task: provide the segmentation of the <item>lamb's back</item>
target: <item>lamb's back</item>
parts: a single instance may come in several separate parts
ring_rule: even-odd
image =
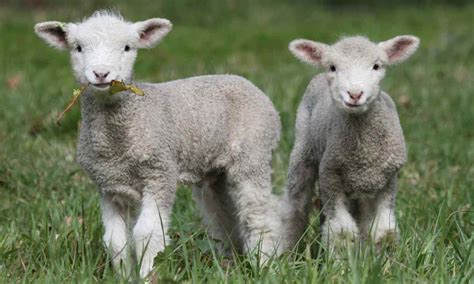
[[[196,136],[209,137],[214,133],[223,136],[230,135],[234,132],[239,132],[243,127],[250,131],[256,130],[260,131],[264,128],[273,135],[279,134],[280,123],[278,114],[269,98],[259,89],[245,78],[233,75],[209,75],[194,77],[157,84],[143,83],[138,85],[147,93],[140,103],[142,109],[147,109],[150,123],[157,123],[162,127],[162,121],[166,119],[166,125],[176,128],[169,133],[169,136],[181,135],[185,137]]]
[[[188,176],[195,175],[194,171],[204,172],[213,168],[223,167],[231,161],[236,152],[261,150],[265,152],[275,149],[278,142],[281,128],[278,114],[269,98],[259,89],[245,78],[232,75],[210,75],[189,78],[157,84],[151,84],[143,83],[138,85],[145,91],[145,100],[141,101],[141,109],[146,109],[147,118],[143,118],[147,123],[148,130],[161,147],[167,146],[181,165],[181,171],[186,172]]]

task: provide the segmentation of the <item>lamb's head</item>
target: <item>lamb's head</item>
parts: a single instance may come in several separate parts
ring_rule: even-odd
[[[133,67],[137,54],[137,48],[150,48],[160,41],[172,28],[171,22],[165,19],[155,18],[140,22],[132,23],[123,20],[121,16],[105,11],[97,11],[90,17],[79,23],[64,23],[53,21],[39,23],[35,25],[35,33],[53,47],[64,50],[69,50],[73,69],[77,80],[82,84],[91,84],[96,92],[103,92],[108,90],[112,80],[129,82],[132,78],[133,72]]]
[[[368,110],[371,104],[380,95],[380,83],[385,75],[385,66],[401,62],[411,56],[417,50],[420,41],[417,37],[409,35],[404,35],[385,41],[378,43],[373,43],[364,37],[358,36],[345,38],[332,45],[301,39],[292,41],[289,46],[290,51],[298,58],[303,61],[316,66],[321,65],[326,68],[326,76],[333,101],[337,107],[346,112],[358,114],[363,113]]]

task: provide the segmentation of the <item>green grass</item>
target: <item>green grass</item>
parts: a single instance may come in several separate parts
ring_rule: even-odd
[[[152,4],[142,0],[133,6],[124,1],[91,1],[72,7],[61,2],[49,6],[23,9],[0,5],[0,282],[48,283],[117,282],[101,242],[102,231],[97,190],[75,161],[75,143],[79,118],[78,108],[68,114],[60,129],[54,123],[54,119],[67,102],[75,85],[67,54],[50,49],[35,36],[32,29],[34,22],[51,19],[78,20],[97,8],[112,3],[133,21],[160,15],[173,21],[174,29],[157,48],[140,53],[136,66],[137,80],[158,82],[202,74],[233,73],[245,76],[267,93],[280,113],[283,126],[283,135],[274,159],[274,185],[277,192],[282,190],[286,177],[286,168],[293,141],[295,112],[307,83],[318,71],[297,61],[287,50],[288,41],[303,37],[333,43],[340,35],[363,34],[374,40],[384,40],[399,34],[415,34],[422,39],[421,47],[413,58],[388,72],[383,87],[397,103],[409,150],[409,159],[400,176],[397,210],[401,231],[401,242],[397,249],[377,254],[370,248],[350,249],[338,260],[318,252],[314,237],[317,232],[317,223],[313,224],[299,249],[274,260],[268,267],[261,268],[249,258],[239,256],[229,268],[212,248],[212,242],[207,238],[187,188],[180,188],[170,234],[174,242],[155,259],[156,270],[162,282],[213,282],[312,283],[339,282],[348,283],[411,282],[432,283],[466,283],[474,281],[473,249],[474,141],[474,34],[472,30],[473,5],[453,6],[353,7],[328,7],[311,4],[307,1],[286,2],[278,1],[260,3],[210,0],[207,4],[189,0]],[[10,83],[19,77],[17,87]],[[44,1],[28,1],[31,5]]]

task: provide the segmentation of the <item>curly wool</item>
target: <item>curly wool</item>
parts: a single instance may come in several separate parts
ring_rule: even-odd
[[[385,74],[384,66],[400,62],[409,57],[417,49],[419,40],[412,36],[400,36],[388,41],[377,44],[369,41],[366,37],[357,36],[344,38],[332,46],[307,40],[296,40],[290,43],[290,49],[298,59],[313,65],[327,67],[328,71],[317,76],[309,83],[297,113],[295,143],[291,155],[284,203],[289,217],[286,221],[289,243],[295,243],[301,236],[306,226],[314,192],[314,184],[318,180],[322,209],[321,216],[322,242],[332,248],[348,236],[365,238],[372,237],[376,243],[380,241],[386,236],[398,234],[394,213],[397,173],[406,161],[406,148],[403,135],[395,105],[390,97],[380,89],[379,84]]]
[[[133,65],[139,48],[151,48],[173,28],[169,20],[156,18],[134,23],[126,22],[119,16],[105,12],[99,12],[79,23],[44,22],[36,25],[35,30],[40,37],[55,48],[69,50],[75,76],[79,83],[90,86],[81,98],[82,123],[77,148],[78,162],[98,186],[101,193],[102,220],[105,228],[104,241],[111,253],[114,266],[118,272],[129,275],[134,261],[141,264],[140,275],[144,278],[152,271],[154,256],[166,246],[166,236],[178,183],[193,184],[193,194],[211,236],[222,241],[224,253],[233,248],[249,253],[260,247],[264,258],[282,250],[278,247],[280,219],[275,217],[278,204],[277,197],[272,194],[271,175],[271,156],[279,140],[281,128],[279,116],[272,103],[261,90],[242,77],[230,75],[201,76],[157,84],[136,83],[146,93],[142,98],[124,91],[110,97],[109,90],[111,80],[133,82]],[[127,249],[132,244],[136,259]]]

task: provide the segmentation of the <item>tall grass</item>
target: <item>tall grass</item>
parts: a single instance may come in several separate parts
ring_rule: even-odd
[[[67,282],[117,282],[101,242],[102,233],[97,190],[75,162],[75,141],[80,118],[78,108],[68,115],[59,129],[54,123],[54,118],[67,102],[75,85],[66,54],[50,49],[32,33],[34,22],[52,19],[77,21],[98,8],[110,7],[118,9],[129,19],[138,20],[156,16],[170,18],[175,28],[157,48],[140,53],[136,66],[136,80],[157,82],[210,73],[234,73],[246,76],[269,95],[281,115],[283,135],[273,163],[275,192],[280,192],[285,182],[286,168],[293,141],[295,112],[307,83],[318,71],[297,61],[287,52],[287,43],[293,39],[304,37],[326,42],[335,42],[341,35],[364,34],[375,40],[384,40],[399,34],[414,34],[422,38],[421,48],[410,61],[388,71],[384,88],[396,101],[409,150],[409,161],[401,172],[397,210],[402,234],[399,248],[376,254],[370,246],[350,249],[336,260],[319,251],[316,239],[317,221],[313,222],[298,249],[272,261],[267,267],[261,267],[251,258],[237,256],[230,260],[221,258],[214,252],[214,241],[207,237],[187,188],[180,188],[173,215],[171,234],[173,243],[154,261],[160,282],[235,282],[290,283],[349,282],[359,283],[404,282],[467,283],[473,280],[473,250],[474,118],[474,39],[471,25],[474,6],[409,5],[384,7],[367,5],[351,8],[307,2],[255,1],[165,1],[157,3],[142,0],[134,4],[124,1],[84,1],[79,2],[29,1],[28,9],[11,2],[0,6],[0,282],[50,283]]]

